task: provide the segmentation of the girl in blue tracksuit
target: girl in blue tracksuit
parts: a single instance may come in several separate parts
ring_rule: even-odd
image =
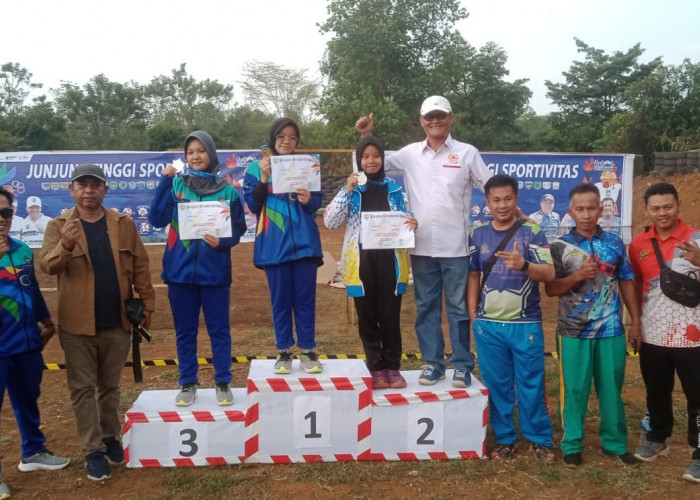
[[[291,354],[289,350],[295,343],[292,326],[296,325],[296,345],[303,350],[300,357],[302,369],[309,373],[317,373],[323,370],[315,352],[315,308],[317,267],[323,262],[319,231],[313,215],[320,208],[322,201],[322,192],[297,189],[295,193],[273,193],[270,165],[270,157],[265,158],[248,166],[244,180],[245,201],[250,209],[259,218],[254,247],[254,265],[265,270],[271,297],[276,348],[280,350],[274,371],[279,374],[287,374],[291,369]],[[273,155],[287,155],[293,153],[299,141],[299,129],[296,123],[288,118],[279,118],[272,124],[270,135],[270,148]]]
[[[55,329],[35,276],[32,251],[24,242],[9,237],[13,215],[12,210],[13,194],[0,187],[0,409],[7,390],[22,440],[21,444],[22,458],[19,464],[20,471],[49,470],[61,469],[70,463],[67,458],[53,456],[45,447],[45,437],[40,428],[41,419],[37,401],[39,397],[44,365],[41,350],[54,333]],[[8,487],[0,479],[0,498],[7,498],[10,493]],[[39,328],[38,323],[42,323],[43,331]]]
[[[181,390],[176,399],[177,406],[188,406],[194,402],[198,382],[197,339],[200,309],[202,309],[211,343],[215,377],[217,401],[219,405],[231,405],[233,401],[230,389],[231,376],[231,339],[229,319],[230,287],[232,282],[230,249],[238,243],[246,228],[241,201],[236,190],[219,173],[220,167],[213,139],[206,131],[194,131],[185,140],[185,153],[188,169],[180,176],[171,164],[165,169],[150,207],[149,220],[154,227],[163,227],[170,224],[163,260],[162,278],[168,285],[168,293],[175,326]],[[229,201],[232,237],[219,238],[208,234],[202,239],[181,240],[178,217],[178,204],[185,203],[218,200]]]

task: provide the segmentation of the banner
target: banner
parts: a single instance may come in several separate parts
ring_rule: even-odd
[[[129,215],[133,218],[145,243],[165,243],[166,228],[153,228],[147,220],[150,204],[163,169],[177,159],[185,160],[183,151],[145,152],[127,152],[123,151],[67,152],[38,152],[0,153],[0,185],[12,191],[18,199],[11,235],[23,240],[35,248],[40,248],[47,220],[75,206],[68,187],[73,168],[82,163],[99,164],[105,172],[109,189],[104,201],[105,206]],[[565,231],[572,221],[567,213],[569,190],[578,183],[594,183],[600,191],[604,209],[601,225],[621,235],[626,243],[631,240],[633,155],[606,154],[520,153],[481,153],[491,173],[513,175],[519,181],[519,206],[524,213],[540,224],[551,238]],[[261,158],[259,150],[218,150],[222,174],[237,189],[243,202],[242,181],[247,165]],[[489,220],[490,216],[483,193],[475,188],[472,196],[471,221],[476,224]],[[248,231],[241,241],[252,241],[255,235],[256,219],[244,204]],[[386,173],[403,186],[400,170]]]
[[[74,201],[69,190],[70,178],[74,167],[83,163],[93,163],[102,167],[106,175],[108,191],[104,201],[104,206],[131,216],[134,220],[144,243],[164,243],[166,239],[166,228],[155,228],[147,221],[150,204],[163,169],[177,159],[185,160],[183,151],[146,152],[104,151],[96,152],[40,152],[0,153],[0,186],[13,192],[17,202],[10,235],[24,241],[34,248],[41,247],[47,221],[74,206]],[[218,150],[217,154],[221,165],[221,175],[227,178],[238,191],[243,203],[242,181],[247,165],[261,158],[259,150]],[[248,232],[240,241],[253,241],[255,233],[256,220],[244,204]]]
[[[569,192],[576,184],[591,183],[598,187],[604,211],[598,222],[604,229],[616,233],[627,243],[631,242],[633,165],[634,155],[626,154],[524,153],[482,153],[481,155],[492,174],[508,174],[518,179],[519,208],[522,212],[541,226],[550,240],[566,232],[574,223],[567,213]],[[475,187],[472,192],[471,223],[477,225],[492,219],[485,201],[485,194]],[[387,175],[403,186],[403,176],[399,170],[390,170]],[[410,196],[406,200],[410,209]],[[393,153],[387,150],[387,156]]]

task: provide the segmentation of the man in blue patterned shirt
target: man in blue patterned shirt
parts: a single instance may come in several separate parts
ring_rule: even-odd
[[[569,194],[570,205],[568,211],[576,225],[567,233],[551,243],[551,253],[556,271],[556,279],[544,285],[548,296],[559,296],[559,312],[556,337],[560,364],[560,416],[564,433],[561,443],[564,465],[574,468],[582,464],[584,425],[592,380],[595,386],[600,408],[599,432],[603,453],[617,458],[626,465],[636,465],[640,461],[627,451],[627,430],[621,393],[625,370],[626,354],[625,332],[621,316],[620,294],[629,311],[632,323],[629,332],[630,342],[636,350],[641,341],[640,312],[635,296],[632,270],[622,241],[619,236],[603,230],[597,223],[602,210],[599,191],[594,184],[581,184],[574,187]]]
[[[512,457],[517,436],[513,420],[517,387],[517,396],[520,427],[523,437],[532,443],[535,456],[546,463],[555,459],[552,450],[552,425],[546,408],[544,378],[544,337],[541,322],[539,282],[555,279],[547,238],[543,230],[534,223],[517,221],[518,183],[513,177],[500,174],[492,177],[484,185],[487,205],[493,216],[493,221],[474,228],[470,240],[470,262],[468,284],[468,308],[474,331],[481,374],[490,396],[490,422],[497,445],[490,455],[492,459],[506,459]],[[514,225],[516,229],[502,251],[496,251]],[[489,262],[493,254],[497,258],[489,272]]]

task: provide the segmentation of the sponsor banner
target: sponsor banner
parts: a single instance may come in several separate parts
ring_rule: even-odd
[[[71,174],[75,166],[84,163],[92,163],[101,166],[105,173],[109,190],[103,203],[106,207],[130,215],[134,220],[144,243],[164,243],[166,239],[166,228],[155,228],[147,221],[150,204],[163,169],[177,159],[186,160],[182,151],[147,152],[103,151],[97,152],[38,152],[0,153],[0,185],[14,193],[17,199],[17,209],[14,217],[11,236],[24,240],[33,248],[40,248],[47,219],[54,217],[75,206],[69,188]],[[259,150],[218,150],[218,156],[221,166],[221,175],[227,178],[238,191],[243,201],[242,181],[247,165],[261,158]],[[245,208],[248,231],[242,241],[253,241],[255,233],[255,217]]]
[[[604,208],[603,215],[599,221],[602,227],[621,236],[626,243],[631,242],[633,164],[635,155],[614,154],[533,153],[482,153],[482,157],[492,174],[509,174],[518,180],[519,192],[519,207],[523,213],[538,223],[545,231],[550,240],[565,232],[574,224],[567,212],[569,202],[568,195],[571,188],[580,183],[592,183],[598,188]],[[471,219],[472,226],[489,221],[491,217],[482,192],[474,187],[472,194]],[[403,176],[398,169],[386,173],[403,186]],[[410,196],[406,201],[410,206]]]
[[[73,168],[82,163],[99,164],[105,170],[109,191],[104,202],[106,207],[130,215],[134,220],[145,243],[164,243],[166,238],[166,228],[153,228],[147,220],[150,204],[163,169],[177,159],[185,160],[183,151],[143,152],[113,151],[81,152],[28,152],[0,153],[0,185],[12,191],[17,196],[17,210],[10,235],[23,240],[35,248],[40,247],[46,222],[74,205],[69,189],[70,178]],[[627,243],[631,238],[633,155],[612,154],[518,153],[482,153],[483,158],[493,174],[507,174],[515,177],[519,184],[519,206],[523,212],[541,225],[550,238],[562,233],[572,223],[567,213],[569,190],[577,184],[584,182],[596,184],[601,194],[606,218],[601,220],[602,227],[620,234]],[[247,165],[261,158],[259,150],[218,150],[222,173],[238,190],[243,201],[242,182]],[[489,220],[490,216],[483,193],[474,188],[471,209],[472,225]],[[248,231],[241,241],[252,241],[255,235],[256,217],[244,206]],[[403,185],[401,171],[392,171],[387,174]]]

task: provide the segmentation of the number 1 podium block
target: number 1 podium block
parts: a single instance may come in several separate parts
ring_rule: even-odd
[[[448,370],[444,379],[429,387],[418,384],[419,371],[401,371],[407,382],[407,388],[376,390],[373,395],[374,406],[372,417],[371,460],[406,460],[471,459],[483,458],[485,454],[485,441],[488,418],[488,391],[483,384],[472,375],[472,384],[464,390],[451,387],[452,370]]]
[[[244,460],[245,418],[247,403],[246,389],[233,388],[234,405],[223,407],[217,405],[214,389],[198,389],[195,404],[188,407],[175,407],[176,390],[143,391],[126,414],[123,437],[126,464],[128,468],[192,466],[238,464]]]
[[[245,454],[247,463],[291,463],[348,461],[369,459],[372,402],[371,377],[363,360],[323,360],[323,374],[307,374],[300,369],[298,360],[294,360],[292,373],[285,375],[273,374],[274,360],[252,360],[248,378],[248,409],[246,417],[246,431]]]

